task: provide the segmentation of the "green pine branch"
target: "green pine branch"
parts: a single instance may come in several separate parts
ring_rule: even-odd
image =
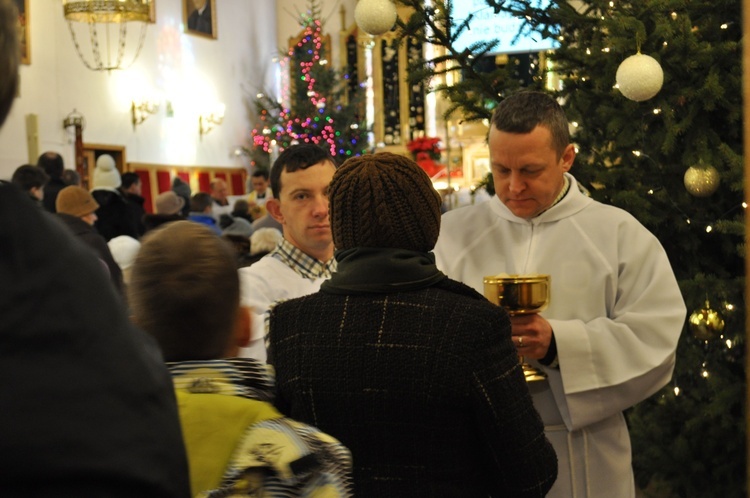
[[[745,497],[745,332],[744,285],[745,251],[744,231],[743,122],[740,3],[735,0],[610,0],[552,0],[542,9],[536,0],[484,0],[494,12],[512,14],[524,20],[521,30],[557,39],[561,46],[547,55],[552,70],[562,79],[561,88],[549,92],[561,101],[571,122],[577,123],[572,137],[580,150],[572,172],[596,199],[628,210],[660,240],[668,254],[690,314],[710,301],[711,307],[725,315],[725,328],[707,341],[697,339],[686,325],[679,344],[673,383],[627,413],[633,441],[635,477],[646,492],[668,497]],[[488,119],[495,102],[520,88],[513,73],[502,67],[486,74],[477,70],[476,61],[493,50],[492,39],[460,52],[451,47],[468,22],[453,22],[451,2],[433,2],[435,12],[415,0],[398,0],[414,10],[414,14],[398,26],[403,36],[414,36],[438,46],[440,57],[421,61],[409,80],[432,81],[454,67],[461,80],[453,86],[433,84],[430,88],[449,101],[448,113],[460,113],[468,119]],[[656,59],[664,70],[664,83],[658,95],[644,102],[629,101],[614,87],[620,62],[639,51]],[[715,193],[703,198],[689,194],[683,179],[689,167],[716,167],[720,180]]]

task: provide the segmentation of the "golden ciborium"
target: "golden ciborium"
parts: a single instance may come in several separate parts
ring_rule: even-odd
[[[484,295],[489,301],[506,309],[510,316],[537,313],[543,310],[548,306],[550,298],[550,275],[539,274],[529,275],[515,275],[502,274],[484,277]],[[519,355],[520,360],[526,381],[531,382],[546,379],[545,373],[525,362],[523,356]]]

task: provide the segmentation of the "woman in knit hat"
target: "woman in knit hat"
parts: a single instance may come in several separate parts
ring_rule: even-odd
[[[129,206],[120,189],[122,183],[120,173],[112,156],[107,154],[103,154],[97,158],[93,176],[91,194],[101,207],[97,213],[98,219],[95,225],[99,233],[108,241],[116,236],[125,235],[138,239],[141,235],[138,224],[132,215]]]
[[[119,266],[115,261],[105,239],[100,235],[94,227],[97,217],[96,212],[99,208],[99,204],[87,190],[77,186],[68,186],[61,190],[56,199],[56,215],[84,244],[88,245],[105,265],[109,272],[111,280],[119,293],[124,293],[122,272]]]
[[[278,407],[293,418],[310,423],[335,437],[353,452],[355,496],[359,498],[394,496],[484,497],[489,496],[543,497],[557,478],[556,455],[544,434],[542,422],[534,409],[511,337],[511,327],[507,313],[464,284],[449,279],[437,269],[432,251],[440,228],[440,198],[426,173],[411,159],[393,154],[383,153],[348,159],[336,172],[329,187],[330,215],[338,269],[316,294],[284,302],[271,309],[268,356],[277,373]]]

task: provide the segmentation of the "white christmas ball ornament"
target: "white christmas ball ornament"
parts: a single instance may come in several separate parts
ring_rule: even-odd
[[[653,97],[658,93],[662,86],[664,77],[663,71],[659,63],[652,57],[639,53],[625,59],[618,68],[616,75],[616,81],[620,91],[626,98],[639,102],[647,100]]]
[[[355,20],[358,26],[368,34],[376,36],[387,32],[391,30],[396,22],[397,14],[396,8],[391,0],[359,0],[355,9],[354,14]]]

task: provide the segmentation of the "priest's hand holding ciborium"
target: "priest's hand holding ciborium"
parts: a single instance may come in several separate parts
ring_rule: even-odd
[[[484,277],[484,295],[489,301],[506,309],[511,317],[537,314],[548,306],[550,298],[550,276],[538,274],[530,275],[515,275],[502,274]],[[527,382],[542,380],[546,378],[546,374],[525,362],[522,354],[524,335],[517,335],[517,347],[519,351],[519,355],[525,378]]]

